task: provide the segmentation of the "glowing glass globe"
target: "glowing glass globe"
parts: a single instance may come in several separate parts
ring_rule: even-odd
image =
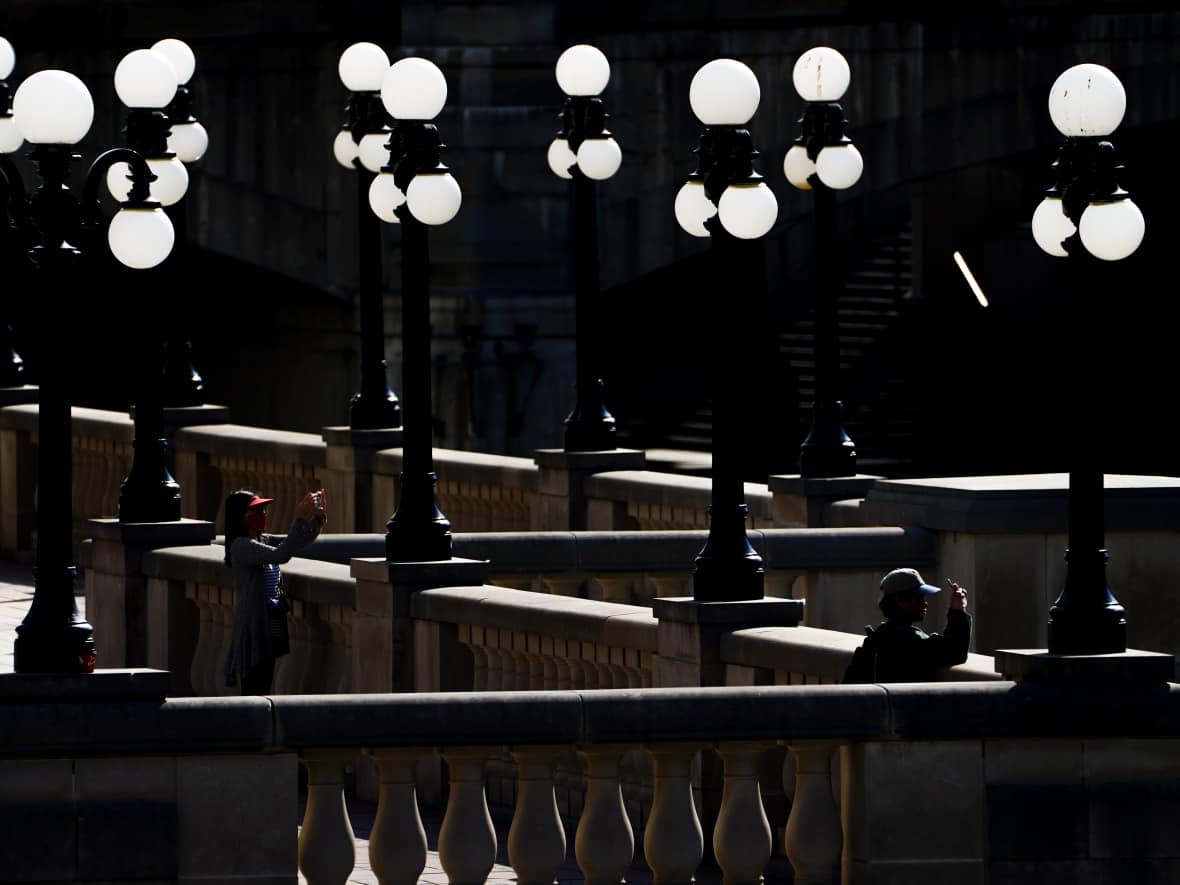
[[[353,92],[374,92],[381,90],[384,77],[390,66],[389,58],[383,49],[375,44],[368,42],[359,42],[348,47],[341,55],[338,67],[339,75],[346,88]]]
[[[371,182],[369,190],[369,198],[370,208],[379,219],[387,223],[401,223],[394,211],[405,202],[405,196],[396,184],[392,173],[380,173]]]
[[[395,120],[433,120],[441,111],[447,98],[447,86],[445,78],[441,71],[434,63],[422,58],[411,57],[399,60],[386,71],[381,86],[381,97],[387,111]]]
[[[166,159],[147,159],[149,170],[158,177],[151,182],[149,190],[150,198],[164,206],[174,205],[183,197],[187,190],[189,178],[185,165],[177,157]],[[131,189],[128,163],[114,163],[108,170],[106,178],[108,189],[114,199],[120,202],[126,202]]]
[[[175,234],[171,221],[161,209],[121,209],[113,218],[108,230],[108,243],[116,259],[125,266],[135,269],[147,269],[157,266],[168,257],[174,244]]]
[[[17,127],[24,139],[32,144],[75,144],[85,137],[93,121],[94,105],[88,89],[75,75],[59,70],[45,70],[33,74],[23,81],[16,91],[13,100],[13,117]]]
[[[123,57],[116,68],[114,76],[115,89],[120,101],[129,108],[150,108],[157,109],[166,107],[175,95],[178,85],[177,73],[171,62],[163,54],[147,49],[140,49],[132,52]]]
[[[859,181],[864,167],[863,159],[857,148],[851,144],[825,147],[820,151],[815,162],[816,174],[824,185],[835,190],[842,190],[853,186]]]
[[[586,138],[580,146],[576,156],[578,168],[589,178],[596,180],[606,180],[613,176],[620,168],[622,157],[621,148],[613,138]]]
[[[698,70],[690,84],[690,104],[695,115],[705,126],[726,125],[742,125],[749,121],[756,111],[760,100],[760,89],[757,79],[751,69],[741,62],[731,59],[717,59],[707,63]]]
[[[1052,121],[1058,130],[1067,137],[1102,136],[1112,134],[1124,117],[1126,106],[1126,94],[1121,82],[1108,68],[1095,64],[1080,64],[1068,69],[1059,76],[1051,88],[1049,96],[1049,110]]]
[[[1117,261],[1128,257],[1137,250],[1145,235],[1145,221],[1141,211],[1129,198],[1107,203],[1092,203],[1084,211],[1079,221],[1078,230],[1081,241],[1086,250],[1099,259],[1110,261]]]
[[[1065,215],[1062,202],[1060,198],[1046,197],[1037,207],[1033,215],[1031,224],[1034,240],[1043,251],[1055,257],[1067,257],[1068,253],[1061,244],[1076,232],[1076,228],[1072,221]]]
[[[790,184],[801,190],[811,190],[811,185],[808,179],[816,172],[815,163],[810,159],[805,148],[801,145],[794,145],[788,150],[784,159],[784,174]]]
[[[595,47],[584,43],[567,48],[561,55],[556,64],[555,72],[558,85],[564,93],[570,96],[595,96],[601,94],[608,84],[610,75],[610,65],[605,55]]]
[[[204,156],[209,144],[209,137],[207,131],[198,121],[172,125],[167,143],[169,152],[176,154],[177,158],[185,163],[191,163],[199,160]]]
[[[577,157],[570,148],[568,141],[564,138],[555,138],[549,147],[547,154],[547,161],[550,168],[555,174],[564,179],[573,178],[570,170],[577,162]]]
[[[773,193],[765,183],[731,185],[724,190],[718,206],[718,211],[721,223],[730,234],[741,239],[755,239],[763,236],[771,230],[777,218],[777,201]]]
[[[703,224],[717,213],[717,208],[707,196],[702,181],[691,180],[684,184],[675,198],[674,211],[677,222],[685,232],[697,237],[708,237],[712,235]]]
[[[424,224],[435,226],[444,224],[453,219],[460,209],[462,198],[461,190],[456,180],[448,173],[441,174],[418,174],[411,180],[406,192],[406,200],[409,211],[416,219]]]
[[[809,102],[836,102],[846,93],[850,83],[850,69],[848,63],[841,53],[831,47],[821,46],[812,48],[799,57],[793,69],[792,79],[795,88],[800,97]]]
[[[187,84],[191,79],[195,71],[195,54],[188,44],[181,40],[174,38],[165,38],[153,44],[150,48],[154,51],[163,55],[172,65],[179,84]]]

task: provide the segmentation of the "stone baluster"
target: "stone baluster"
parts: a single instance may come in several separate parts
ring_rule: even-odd
[[[564,862],[566,851],[566,837],[555,798],[553,771],[553,757],[564,748],[538,746],[514,748],[513,754],[517,764],[517,782],[516,805],[508,836],[508,860],[516,873],[519,885],[553,885],[558,867]]]
[[[724,783],[720,811],[713,837],[714,854],[723,872],[725,885],[760,885],[764,868],[771,854],[772,846],[771,829],[762,804],[758,780],[759,763],[764,747],[760,742],[735,741],[719,743],[718,750],[724,761]]]
[[[841,874],[842,833],[839,812],[833,797],[831,763],[832,753],[840,745],[831,741],[802,741],[789,744],[795,760],[793,800],[785,834],[785,851],[794,871],[794,882],[798,885],[838,885]]]
[[[489,657],[485,646],[473,642],[467,646],[472,651],[473,663],[473,690],[481,692],[488,690],[488,675]]]
[[[374,750],[369,753],[378,762],[380,783],[378,809],[370,834],[369,847],[370,864],[381,885],[415,885],[426,863],[427,839],[417,804],[415,766],[418,759],[433,753],[430,749],[407,748]]]
[[[497,848],[497,841],[486,800],[484,785],[484,768],[487,758],[494,752],[494,748],[451,748],[444,755],[450,770],[450,792],[438,839],[439,858],[451,885],[482,885],[494,865]]]
[[[343,791],[344,765],[356,754],[345,751],[306,751],[301,758],[308,772],[307,801],[303,822],[298,841],[298,865],[309,885],[344,885],[352,872],[355,864],[354,835],[347,812]]]
[[[208,696],[212,694],[212,680],[210,676],[213,667],[211,660],[213,624],[213,607],[205,598],[200,587],[189,585],[186,594],[197,604],[199,615],[198,635],[190,669],[190,681],[197,696]]]
[[[232,596],[234,591],[228,588],[213,588],[213,597],[215,601],[211,623],[213,633],[216,638],[216,650],[209,669],[212,680],[211,695],[221,695],[238,694],[240,690],[238,686],[232,687],[226,686],[222,671],[223,665],[227,657],[232,638],[233,622]]]
[[[586,885],[619,885],[632,862],[634,854],[634,836],[624,805],[619,782],[619,759],[625,748],[608,746],[590,747],[580,752],[587,764],[587,792],[584,808],[578,824],[575,840],[575,855]]]
[[[655,762],[654,797],[644,837],[644,850],[647,863],[652,868],[654,885],[689,885],[703,857],[704,844],[702,828],[697,813],[692,792],[692,762],[698,747],[690,744],[659,744],[648,748]]]

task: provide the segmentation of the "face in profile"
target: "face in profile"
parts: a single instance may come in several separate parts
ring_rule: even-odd
[[[252,508],[246,511],[245,522],[248,532],[252,537],[256,537],[260,535],[265,531],[267,519],[267,508],[264,506]]]

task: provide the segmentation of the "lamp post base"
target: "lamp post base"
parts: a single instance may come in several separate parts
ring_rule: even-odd
[[[857,456],[855,445],[843,427],[843,403],[838,401],[826,407],[815,406],[812,429],[800,448],[800,474],[804,477],[831,477],[854,476],[857,472],[856,460]]]
[[[706,543],[696,558],[693,574],[693,598],[699,602],[728,602],[760,599],[764,598],[764,577],[763,560],[750,544],[745,532],[745,524],[748,508],[743,504],[722,514],[716,506],[709,507],[711,526]]]
[[[354,429],[365,430],[396,428],[401,427],[402,418],[400,402],[392,390],[387,388],[382,396],[375,396],[358,393],[352,397],[349,410],[349,426]]]
[[[1121,653],[1126,651],[1126,623],[1124,608],[1117,603],[1081,613],[1057,609],[1051,610],[1048,625],[1048,648],[1050,653],[1058,655],[1095,655]]]

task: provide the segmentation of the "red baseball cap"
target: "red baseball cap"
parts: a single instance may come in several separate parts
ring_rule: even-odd
[[[262,497],[255,494],[245,508],[248,510],[271,503],[275,499]]]

